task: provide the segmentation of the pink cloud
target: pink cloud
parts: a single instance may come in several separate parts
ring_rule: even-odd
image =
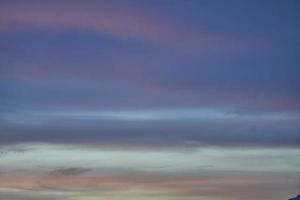
[[[200,176],[166,176],[152,174],[152,175],[145,175],[107,174],[87,174],[70,176],[66,175],[58,175],[54,176],[42,175],[0,175],[0,188],[35,189],[46,188],[59,189],[87,189],[104,190],[106,189],[112,193],[121,191],[127,188],[134,188],[140,190],[152,192],[167,193],[165,192],[176,194],[180,196],[191,197],[220,197],[236,199],[254,199],[267,198],[278,199],[283,198],[291,193],[295,193],[297,188],[297,178],[290,175],[292,174],[272,174],[258,175],[260,174],[230,175]],[[282,186],[283,180],[286,185]]]
[[[0,23],[5,24],[18,24],[24,27],[34,27],[59,31],[69,29],[77,29],[81,31],[94,31],[103,34],[107,34],[126,39],[128,38],[140,40],[155,44],[162,45],[172,48],[180,49],[185,52],[198,54],[202,52],[213,52],[217,51],[226,52],[232,52],[240,49],[242,45],[240,41],[229,36],[220,35],[206,30],[184,25],[156,13],[152,14],[143,9],[132,8],[108,5],[103,3],[100,5],[94,6],[86,3],[84,4],[74,3],[70,4],[38,3],[33,4],[21,2],[19,3],[2,3],[0,10]]]

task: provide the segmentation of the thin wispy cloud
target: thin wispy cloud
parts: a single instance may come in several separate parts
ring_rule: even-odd
[[[8,3],[2,3],[0,21],[3,25],[4,31],[8,29],[10,24],[15,27],[25,28],[29,26],[31,28],[38,28],[55,31],[76,29],[80,31],[94,31],[103,34],[108,34],[125,39],[134,39],[152,43],[159,45],[165,45],[171,48],[175,48],[192,53],[196,51],[195,53],[220,51],[225,53],[227,51],[236,51],[242,48],[251,49],[251,43],[259,41],[246,41],[228,36],[219,34],[216,32],[211,32],[204,27],[199,29],[194,29],[184,24],[179,23],[171,19],[169,20],[162,15],[154,15],[150,13],[143,7],[137,8],[126,6],[121,7],[116,4],[109,4],[109,2],[99,2],[96,6],[87,4],[83,5],[81,3],[75,2],[71,5],[66,2],[59,4],[46,2],[48,3],[24,3],[16,2]]]

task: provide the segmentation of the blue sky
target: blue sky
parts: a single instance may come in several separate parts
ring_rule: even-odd
[[[300,164],[292,160],[299,159],[300,129],[300,59],[298,55],[300,44],[300,5],[298,1],[279,1],[159,0],[63,1],[3,0],[0,4],[0,149],[4,157],[0,155],[0,196],[14,200],[48,198],[89,200],[97,198],[120,199],[124,194],[129,199],[195,199],[199,200],[252,199],[286,199],[299,188],[299,173],[296,169]],[[136,156],[142,156],[147,161],[149,156],[149,165],[158,168],[150,173],[153,177],[163,174],[164,179],[155,179],[153,185],[147,171],[147,165],[136,166],[129,164],[139,162]],[[66,158],[75,156],[90,165],[84,166],[61,164]],[[46,177],[60,177],[55,189],[39,183]],[[180,159],[182,162],[177,173],[181,175],[175,181],[167,178]],[[83,183],[73,185],[63,181],[65,176],[76,183],[78,176],[84,179]],[[233,189],[246,176],[252,181],[245,181],[238,192]],[[171,189],[178,182],[184,189],[177,193]],[[139,174],[133,185],[129,184],[133,172]],[[188,174],[190,168],[194,170],[196,180],[191,180]],[[109,179],[114,186],[112,190],[102,180]],[[123,191],[119,185],[130,185],[131,190]],[[102,164],[102,156],[109,158],[106,165]],[[39,160],[44,157],[46,164],[42,168]],[[266,191],[260,191],[265,180],[267,185]],[[118,161],[124,155],[126,165]],[[282,177],[289,187],[279,183]],[[249,154],[253,163],[245,162]],[[22,165],[23,161],[29,161],[31,165]],[[195,188],[199,182],[204,189]],[[211,151],[217,156],[210,159]],[[180,154],[190,152],[186,158]],[[223,163],[230,157],[228,165]],[[51,160],[53,155],[59,160]],[[258,173],[266,173],[260,178]],[[55,184],[46,181],[45,185]],[[165,191],[158,190],[162,185]],[[19,154],[5,152],[24,152]],[[277,191],[271,195],[270,190]]]

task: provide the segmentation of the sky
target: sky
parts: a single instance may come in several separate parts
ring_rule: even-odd
[[[300,193],[300,72],[300,2],[295,0],[284,1],[280,0],[252,1],[236,0],[44,0],[0,0],[0,199],[15,200],[136,200],[280,200],[290,198]]]

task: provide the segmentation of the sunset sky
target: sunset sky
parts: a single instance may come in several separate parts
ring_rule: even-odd
[[[300,1],[293,0],[140,0],[0,0],[0,199],[11,200],[286,200],[300,193]]]

